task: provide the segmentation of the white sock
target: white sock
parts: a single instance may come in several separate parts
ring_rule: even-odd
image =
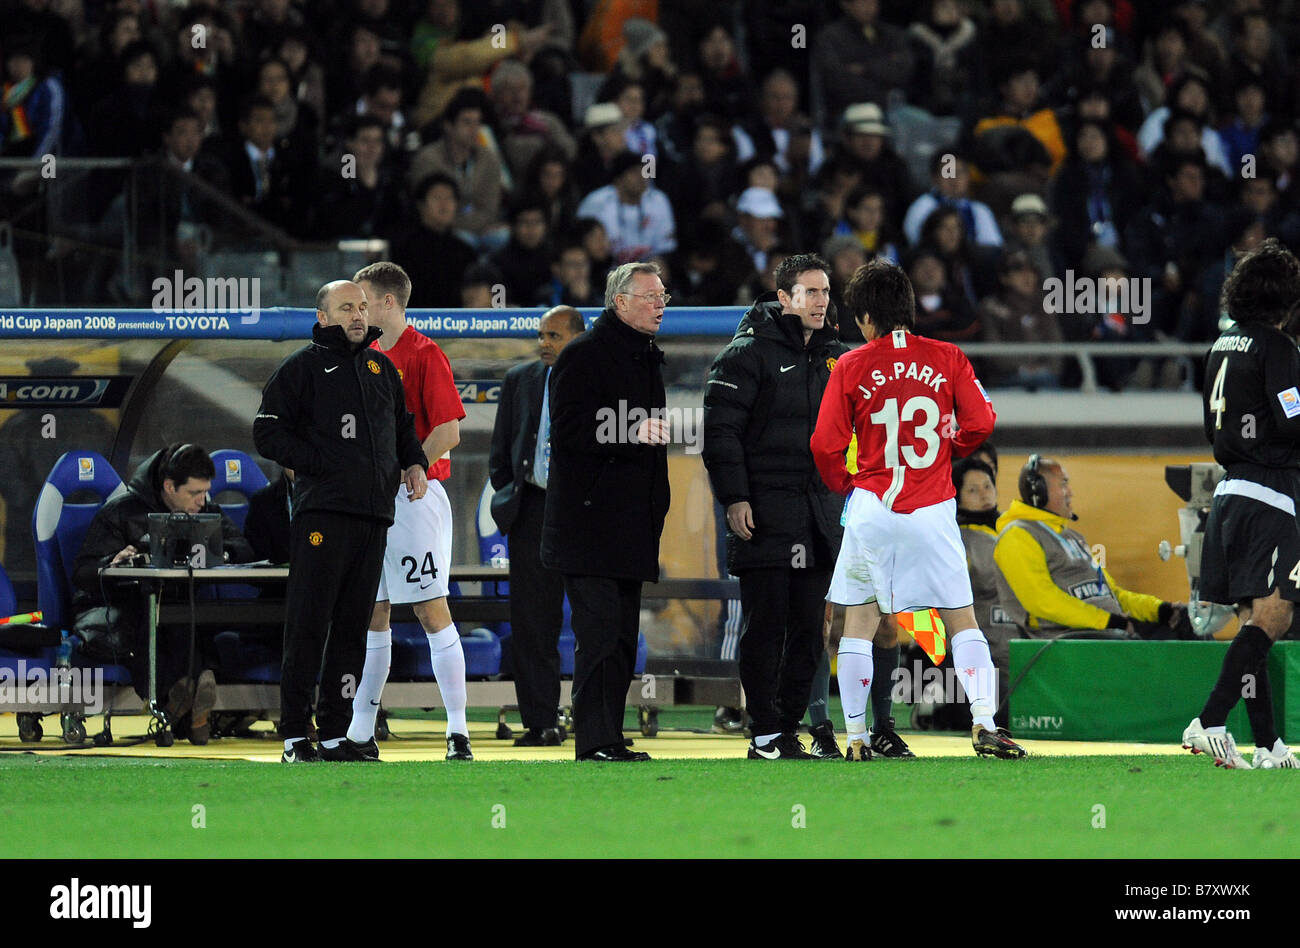
[[[284,741],[284,749],[286,753],[291,750],[293,744],[301,740],[304,740],[304,738],[292,738]]]
[[[855,740],[866,740],[866,728],[865,715],[869,700],[871,679],[874,675],[874,665],[872,653],[872,643],[863,639],[843,638],[840,643],[837,664],[837,674],[847,733],[846,741],[850,743]]]
[[[766,746],[780,736],[780,732],[762,735],[755,735],[754,740],[755,746],[760,748]]]
[[[331,739],[320,741],[321,746],[328,749],[333,749],[339,746],[343,742],[344,738],[333,738]]]
[[[1226,733],[1226,725],[1221,726],[1207,727],[1203,729],[1207,735],[1221,735]]]
[[[391,659],[391,629],[377,631],[369,630],[367,638],[367,650],[361,679],[353,699],[352,718],[347,734],[348,739],[361,744],[369,742],[373,737],[381,695],[389,674]]]
[[[465,659],[457,627],[453,624],[435,633],[426,633],[431,653],[431,663],[448,716],[447,735],[455,733],[468,735],[466,716],[467,697]]]
[[[987,642],[982,632],[977,628],[960,631],[951,637],[950,644],[957,676],[970,701],[973,722],[995,732],[996,726],[993,717],[997,709],[997,673],[992,661]]]

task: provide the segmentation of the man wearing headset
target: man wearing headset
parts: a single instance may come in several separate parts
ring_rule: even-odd
[[[994,550],[1000,603],[1007,616],[1031,638],[1045,638],[1076,630],[1121,630],[1142,638],[1172,637],[1172,632],[1186,621],[1185,604],[1165,602],[1154,596],[1131,592],[1120,587],[1106,569],[1095,561],[1090,544],[1070,524],[1078,519],[1072,508],[1072,494],[1067,473],[1058,461],[1032,454],[1019,476],[1019,497],[997,521],[998,537]]]

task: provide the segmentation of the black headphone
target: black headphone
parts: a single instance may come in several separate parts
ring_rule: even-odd
[[[1020,475],[1019,488],[1022,501],[1036,508],[1040,508],[1046,503],[1048,495],[1048,489],[1045,477],[1039,470],[1041,459],[1040,455],[1035,453],[1030,456]]]

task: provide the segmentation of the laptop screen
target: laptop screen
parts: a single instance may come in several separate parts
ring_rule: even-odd
[[[217,513],[202,513],[194,515],[182,513],[152,513],[148,515],[149,525],[151,565],[156,567],[191,566],[198,568],[221,565],[223,554],[221,515]]]

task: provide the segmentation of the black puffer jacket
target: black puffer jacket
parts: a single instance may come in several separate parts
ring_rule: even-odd
[[[842,534],[840,519],[843,501],[827,489],[816,469],[809,445],[833,362],[847,350],[829,325],[814,332],[805,347],[799,317],[784,313],[773,292],[759,297],[741,322],[731,343],[715,358],[706,384],[703,457],[715,496],[724,507],[746,499],[752,506],[755,527],[753,539],[745,542],[728,530],[728,568],[733,572],[749,568],[794,565],[804,550],[802,565],[828,568],[833,564],[816,562],[814,537],[819,534],[836,555]]]
[[[353,350],[342,327],[313,325],[313,342],[287,357],[268,380],[252,430],[257,450],[265,457],[295,471],[293,512],[328,511],[372,518],[393,524],[395,497],[405,468],[429,465],[416,434],[412,414],[407,410],[400,375],[386,355],[368,346],[383,333],[372,326],[361,346]]]
[[[111,497],[96,514],[89,527],[76,560],[73,576],[74,593],[73,610],[77,614],[95,605],[104,605],[99,570],[107,566],[116,554],[130,544],[140,552],[148,554],[148,547],[140,541],[149,531],[148,514],[169,512],[161,497],[162,481],[160,472],[166,449],[152,454],[136,469],[123,492]],[[222,514],[223,547],[232,563],[252,562],[256,556],[250,544],[228,517]],[[209,498],[205,502],[201,513],[221,513],[221,508]]]

